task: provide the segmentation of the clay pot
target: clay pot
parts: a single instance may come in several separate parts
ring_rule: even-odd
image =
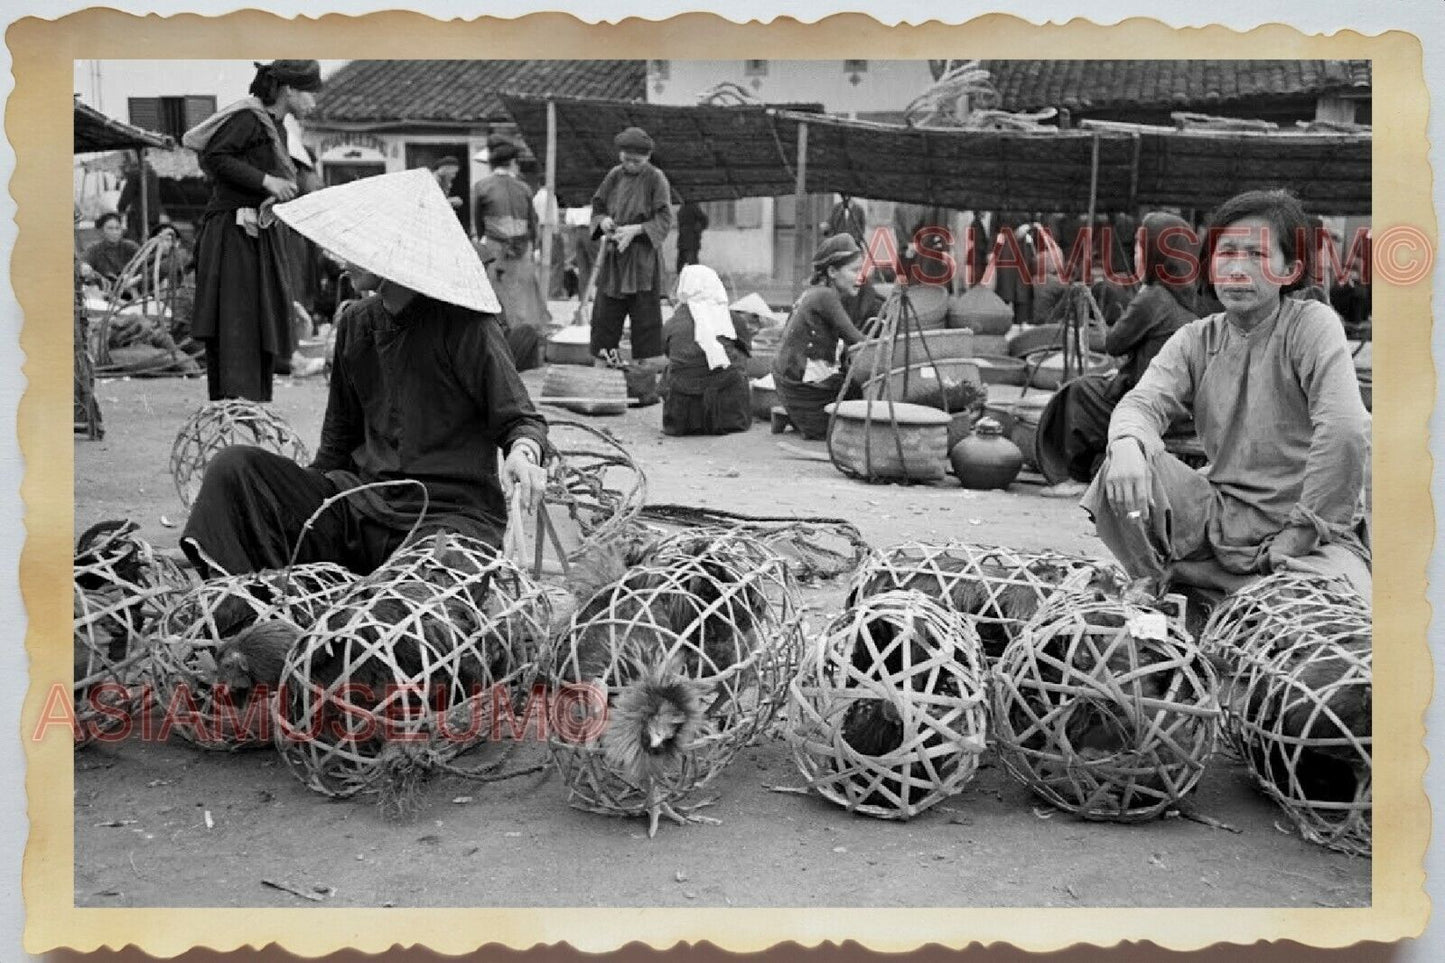
[[[954,473],[966,488],[974,489],[1007,488],[1017,476],[1022,466],[1023,456],[1018,446],[1004,436],[1000,423],[986,416],[975,424],[973,434],[959,441],[948,454]]]

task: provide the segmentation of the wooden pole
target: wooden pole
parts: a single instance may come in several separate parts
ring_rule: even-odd
[[[798,298],[808,279],[809,250],[806,220],[808,216],[807,210],[806,181],[808,126],[806,122],[800,120],[798,125],[795,173],[795,214],[794,265],[792,291],[793,301]]]
[[[557,126],[555,104],[550,98],[546,105],[546,151],[544,185],[548,193],[548,202],[545,209],[546,216],[542,226],[541,247],[541,263],[537,273],[544,303],[551,296],[552,252],[560,211],[556,189]]]
[[[145,243],[149,229],[148,188],[147,168],[144,147],[140,147],[136,149],[137,159],[138,176],[140,181],[139,188],[140,210],[141,222],[138,228],[138,235],[139,243]]]

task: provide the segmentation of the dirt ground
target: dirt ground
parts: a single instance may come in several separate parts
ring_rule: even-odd
[[[775,733],[748,749],[713,783],[721,825],[664,826],[650,842],[643,821],[604,817],[571,809],[556,773],[484,786],[445,776],[425,785],[416,821],[386,822],[368,797],[337,803],[308,791],[271,750],[208,754],[179,741],[91,746],[75,753],[75,901],[80,906],[1200,906],[1364,906],[1370,902],[1371,862],[1333,853],[1288,833],[1282,812],[1254,789],[1244,766],[1220,752],[1190,800],[1195,810],[1238,831],[1175,818],[1136,825],[1091,823],[1048,809],[990,758],[962,792],[907,824],[849,815],[821,798],[774,792],[768,787],[804,785],[787,745]],[[826,461],[807,460],[777,446],[779,441],[822,453],[825,446],[772,435],[762,422],[744,436],[665,440],[657,406],[597,420],[627,445],[648,476],[648,502],[699,505],[756,514],[844,516],[853,519],[874,546],[948,539],[1104,555],[1085,516],[1074,504],[1037,497],[1037,487],[1017,483],[1010,492],[969,493],[951,479],[935,487],[872,486],[844,478]],[[139,522],[144,537],[170,549],[186,516],[166,468],[175,431],[205,396],[201,380],[128,380],[98,385],[107,431],[104,441],[75,441],[76,527],[123,516]],[[274,408],[314,446],[325,401],[324,379],[278,381]],[[809,589],[814,628],[838,609],[841,586]],[[261,883],[280,881],[323,898],[315,903]],[[539,761],[544,750],[528,745],[516,761]],[[529,372],[525,378],[536,394],[542,372]]]

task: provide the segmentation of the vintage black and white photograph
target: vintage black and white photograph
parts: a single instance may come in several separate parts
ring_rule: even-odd
[[[1372,280],[1402,270],[1373,226],[1371,60],[504,60],[74,60],[74,682],[47,697],[43,722],[74,743],[74,905],[85,908],[762,907],[1358,908],[1372,906]]]

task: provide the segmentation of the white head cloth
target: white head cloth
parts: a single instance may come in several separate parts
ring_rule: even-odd
[[[694,336],[707,358],[712,369],[727,367],[730,363],[727,353],[718,338],[736,338],[737,334],[731,318],[726,290],[715,271],[707,266],[694,264],[685,266],[679,276],[677,288],[678,300],[688,305],[694,324]]]

